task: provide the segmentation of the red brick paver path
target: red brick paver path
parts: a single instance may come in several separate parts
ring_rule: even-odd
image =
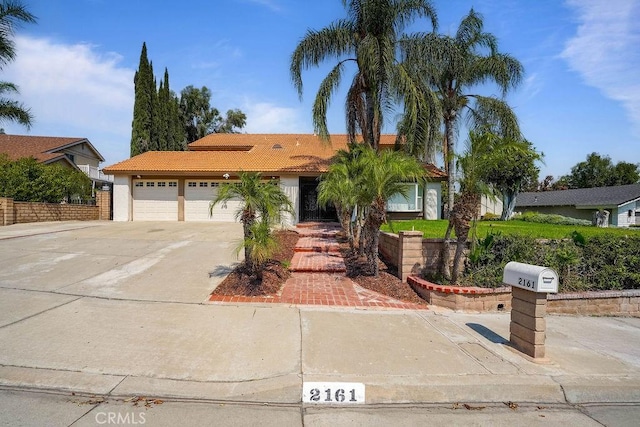
[[[211,295],[208,301],[227,303],[277,303],[328,306],[392,308],[401,309],[427,309],[426,306],[401,301],[361,287],[345,276],[346,267],[343,259],[339,252],[339,246],[335,237],[339,229],[335,225],[321,224],[302,224],[296,228],[301,237],[296,246],[290,269],[292,273],[290,278],[286,281],[280,294],[275,296],[252,297]]]

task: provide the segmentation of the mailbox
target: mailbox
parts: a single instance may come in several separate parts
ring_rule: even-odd
[[[545,267],[511,261],[505,266],[503,274],[503,281],[505,284],[539,293],[558,293],[558,276],[555,270]]]

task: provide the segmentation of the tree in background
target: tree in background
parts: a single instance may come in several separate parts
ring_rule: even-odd
[[[133,114],[131,148],[130,152],[132,157],[152,149],[152,133],[154,104],[153,100],[155,91],[155,85],[152,66],[148,59],[146,43],[143,43],[138,69],[135,74],[134,79],[134,88],[135,92]]]
[[[439,100],[444,128],[443,151],[445,162],[445,169],[448,175],[448,200],[445,217],[454,205],[455,163],[455,150],[456,134],[464,114],[474,129],[481,129],[489,125],[499,134],[507,138],[517,140],[521,138],[517,119],[513,111],[503,99],[509,89],[514,88],[521,82],[524,71],[521,64],[517,59],[498,51],[498,44],[495,36],[484,31],[483,17],[472,9],[461,22],[455,36],[426,34],[420,43],[410,45],[408,52],[409,63],[419,67],[426,82],[435,92]],[[495,83],[502,91],[502,99],[495,96],[483,96],[468,91],[488,83]]]
[[[586,188],[612,186],[640,183],[640,165],[630,163],[622,161],[614,165],[608,156],[602,156],[595,152],[588,155],[585,161],[580,162],[571,168],[571,173],[560,178],[557,182],[566,182],[567,188]]]
[[[217,109],[210,106],[211,92],[205,85],[200,89],[189,85],[181,91],[181,95],[179,103],[181,119],[185,130],[187,142],[188,143],[198,140],[211,133],[238,133],[246,124],[246,116],[240,109],[232,109],[227,111],[226,117],[222,117]]]
[[[321,83],[314,102],[312,115],[315,132],[324,140],[329,140],[326,116],[331,97],[340,85],[347,64],[355,64],[356,70],[350,85],[345,103],[347,131],[351,142],[356,142],[356,136],[360,134],[365,143],[377,151],[385,113],[396,100],[403,100],[405,109],[410,110],[408,116],[414,119],[411,123],[426,123],[432,115],[428,105],[422,104],[425,100],[400,55],[403,40],[412,36],[404,34],[404,28],[418,17],[428,17],[435,29],[437,24],[435,11],[429,0],[400,1],[394,0],[342,0],[347,12],[347,17],[336,21],[319,31],[309,30],[296,47],[291,57],[290,72],[293,83],[300,97],[303,93],[302,70],[318,66],[326,60],[334,58],[339,61]],[[426,126],[413,126],[413,132],[426,132],[434,130]]]
[[[16,55],[13,38],[15,27],[22,23],[35,23],[36,19],[20,2],[14,1],[2,1],[0,4],[0,70],[6,65],[15,59]],[[19,93],[17,86],[8,82],[0,81],[0,122],[5,121],[10,121],[19,123],[28,128],[30,127],[33,120],[30,110],[20,103],[7,97],[6,95]]]
[[[501,194],[503,203],[501,220],[507,220],[512,216],[515,205],[517,194],[533,182],[538,182],[539,169],[535,163],[542,159],[542,154],[536,152],[531,142],[524,140],[518,142],[506,140],[497,136],[493,149],[499,152],[490,157],[485,165],[484,178],[495,189]]]
[[[163,78],[158,87],[153,71],[153,64],[148,59],[146,43],[143,43],[139,66],[134,78],[135,88],[131,146],[131,157],[147,151],[181,151],[187,149],[187,144],[215,132],[234,133],[246,125],[246,115],[237,109],[227,111],[226,117],[222,117],[216,109],[210,106],[211,91],[205,87],[199,89],[189,86],[182,90],[180,98],[170,89],[168,68],[165,69]]]

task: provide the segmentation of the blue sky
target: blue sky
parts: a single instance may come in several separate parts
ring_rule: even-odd
[[[18,83],[21,93],[15,98],[32,108],[36,124],[27,132],[21,125],[1,123],[7,133],[87,137],[107,159],[103,166],[128,158],[133,104],[133,76],[137,67],[142,43],[146,42],[156,76],[160,77],[167,66],[172,90],[178,92],[187,85],[206,86],[213,90],[212,105],[223,111],[236,107],[247,113],[247,133],[312,133],[311,105],[320,80],[334,63],[303,73],[304,95],[301,102],[289,79],[289,59],[295,47],[308,29],[319,29],[344,16],[341,0],[183,0],[179,2],[160,2],[148,0],[22,0],[39,21],[36,25],[24,25],[16,31],[17,60],[2,70],[2,80]],[[485,30],[498,36],[500,50],[519,58],[526,70],[525,81],[508,99],[520,119],[523,133],[546,157],[539,176],[568,174],[571,167],[594,151],[611,157],[613,161],[640,163],[640,0],[458,0],[454,1],[434,0],[441,33],[453,34],[471,7],[485,16]],[[328,115],[330,133],[345,133],[343,91],[336,94]],[[427,31],[431,29],[425,20],[412,24],[411,31]],[[395,131],[394,115],[387,115],[386,132]],[[475,91],[485,95],[497,93],[497,89],[488,86]],[[462,150],[465,134],[461,132],[457,149]]]

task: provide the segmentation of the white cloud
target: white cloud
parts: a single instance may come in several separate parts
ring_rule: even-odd
[[[640,53],[640,0],[617,0],[613,1],[591,0],[568,0],[567,5],[577,13],[579,21],[577,34],[567,42],[562,56],[569,64],[571,68],[581,74],[587,84],[601,90],[605,96],[622,103],[636,131],[640,136]]]
[[[60,136],[76,136],[89,138],[106,157],[109,152],[116,158],[106,160],[116,161],[128,156],[134,92],[133,83],[134,70],[119,66],[122,57],[114,53],[99,53],[96,46],[85,44],[61,44],[46,38],[37,38],[17,35],[16,40],[17,59],[3,70],[2,79],[17,84],[21,94],[14,98],[29,107],[35,117],[35,123],[30,133]],[[25,129],[15,125],[6,125],[7,132],[24,133]],[[103,151],[101,141],[114,141],[117,147],[111,145]]]
[[[264,102],[253,102],[249,100],[245,100],[241,109],[247,116],[247,125],[242,132],[253,133],[312,133],[313,129],[308,122],[302,119],[302,113],[301,109],[279,106],[272,103]]]

